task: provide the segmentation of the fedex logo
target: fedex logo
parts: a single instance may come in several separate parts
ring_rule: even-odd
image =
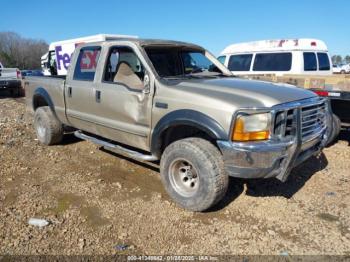
[[[61,75],[65,75],[67,72],[68,67],[70,64],[72,55],[76,47],[83,43],[70,43],[72,44],[60,45],[55,47],[56,61],[58,74]]]
[[[95,51],[89,50],[84,50],[82,58],[80,62],[80,67],[82,72],[88,72],[95,71],[97,66],[97,63],[100,52],[100,50],[93,50]]]
[[[72,52],[70,55],[62,52],[62,46],[56,46],[55,49],[57,64],[57,69],[59,70],[63,69],[61,67],[61,64],[67,70],[71,60],[71,58]]]

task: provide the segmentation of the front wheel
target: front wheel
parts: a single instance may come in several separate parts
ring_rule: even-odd
[[[206,140],[199,138],[187,138],[175,142],[169,145],[164,151],[161,159],[160,168],[162,182],[166,190],[173,200],[184,208],[193,211],[203,211],[208,209],[221,200],[227,191],[228,183],[228,177],[225,171],[221,153],[216,147]]]
[[[341,130],[341,121],[337,115],[333,114],[332,117],[332,129],[331,133],[327,142],[327,145],[331,145],[332,143],[336,141],[336,139],[338,136]]]

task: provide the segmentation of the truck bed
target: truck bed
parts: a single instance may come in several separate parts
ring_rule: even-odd
[[[42,95],[48,97],[54,101],[55,101],[55,113],[65,118],[65,105],[64,96],[65,98],[64,89],[66,77],[64,76],[28,76],[24,78],[23,83],[25,91],[26,100],[26,104],[29,111],[33,112],[36,107],[33,103],[33,98],[35,95],[40,93]]]

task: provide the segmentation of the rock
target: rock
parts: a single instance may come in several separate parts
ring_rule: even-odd
[[[78,245],[80,249],[84,249],[84,248],[86,244],[86,240],[82,238],[78,240],[80,241],[79,242]]]
[[[118,238],[120,239],[124,239],[128,237],[128,233],[124,232],[123,234],[122,232]]]
[[[268,234],[272,236],[275,236],[276,234],[276,232],[272,230],[267,230]]]
[[[119,189],[123,188],[122,187],[121,183],[117,182],[113,183],[113,185],[117,187]]]
[[[44,219],[30,218],[28,222],[29,225],[37,226],[37,227],[41,228],[46,226],[50,224],[50,222]]]

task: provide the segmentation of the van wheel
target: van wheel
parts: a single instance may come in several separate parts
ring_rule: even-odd
[[[49,107],[45,106],[46,107],[40,107],[35,111],[34,120],[34,125],[39,142],[45,145],[50,145],[57,144],[61,142],[63,137],[63,126],[53,113]]]
[[[218,149],[208,141],[200,138],[187,138],[175,142],[166,147],[161,158],[160,169],[162,182],[167,192],[175,202],[184,208],[193,211],[203,211],[208,209],[220,201],[226,193],[228,185],[228,176],[225,171],[222,156]]]

